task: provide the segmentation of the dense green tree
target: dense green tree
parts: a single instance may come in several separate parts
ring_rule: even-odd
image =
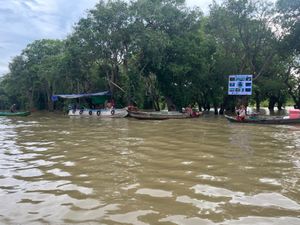
[[[208,16],[204,16],[199,9],[186,8],[184,0],[137,0],[129,2],[120,0],[101,1],[89,11],[86,17],[79,20],[71,34],[64,40],[37,40],[27,46],[20,55],[15,57],[9,65],[10,72],[0,80],[0,107],[7,107],[12,103],[17,103],[21,108],[53,109],[51,95],[61,93],[78,93],[110,90],[119,106],[131,103],[144,108],[152,108],[158,110],[166,104],[170,108],[180,109],[189,104],[197,104],[200,109],[208,110],[213,106],[215,113],[234,108],[237,98],[227,95],[228,74],[254,74],[253,96],[249,98],[259,109],[261,101],[268,100],[271,111],[277,103],[278,108],[284,106],[288,93],[300,108],[299,53],[299,1],[278,0],[276,7],[266,1],[250,0],[225,0],[222,4],[213,3]],[[249,101],[244,96],[240,101]],[[278,17],[273,16],[276,9]]]
[[[300,57],[300,22],[299,18],[300,14],[300,0],[277,0],[277,9],[279,14],[278,18],[281,31],[282,40],[279,46],[279,54],[282,56],[283,66],[286,69],[282,73],[283,78],[285,83],[288,88],[288,92],[294,101],[297,108],[300,108],[300,65],[299,61]]]
[[[175,107],[180,108],[188,103],[192,101],[191,96],[193,94],[190,86],[191,84],[192,72],[195,75],[196,68],[192,66],[202,63],[195,56],[200,53],[194,47],[198,47],[196,42],[197,34],[199,27],[199,20],[201,16],[200,12],[190,10],[183,5],[184,1],[146,1],[142,0],[134,3],[131,9],[137,13],[134,16],[135,21],[134,25],[140,32],[137,33],[136,39],[138,50],[137,54],[140,70],[143,76],[147,77],[151,75],[151,79],[156,76],[157,85],[160,91],[155,93],[153,97],[157,109],[160,93],[164,98],[167,103],[169,108]]]
[[[254,97],[256,101],[257,108],[259,108],[260,102],[266,94],[261,92],[266,89],[262,87],[269,84],[264,82],[258,82],[261,76],[269,77],[270,76],[269,72],[274,70],[276,60],[275,59],[277,54],[276,47],[278,44],[278,39],[272,29],[272,17],[274,10],[272,6],[266,2],[247,0],[227,0],[221,5],[215,4],[212,6],[210,20],[210,27],[218,45],[218,49],[224,54],[223,59],[221,60],[227,69],[227,73],[246,74],[254,74],[254,84],[256,87],[254,90]],[[274,74],[274,75],[271,79],[279,84],[283,82]],[[247,99],[241,99],[241,101],[245,101]],[[222,74],[226,74],[224,70]]]
[[[82,65],[90,68],[84,68],[84,71],[89,73],[91,68],[94,68],[98,70],[98,75],[103,77],[108,81],[109,88],[113,95],[115,94],[116,84],[118,84],[121,79],[121,71],[126,75],[128,70],[128,58],[131,53],[130,50],[130,37],[131,31],[129,25],[131,21],[127,3],[123,1],[108,1],[106,4],[104,1],[100,1],[93,10],[90,10],[87,18],[81,19],[75,28],[75,31],[73,37],[80,46],[81,55],[80,60],[87,62]]]

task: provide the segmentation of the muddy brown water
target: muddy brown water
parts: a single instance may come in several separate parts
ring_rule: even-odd
[[[0,117],[0,224],[132,224],[136,225],[157,224],[183,224],[192,225],[231,224],[235,225],[254,224],[300,224],[300,126],[231,124],[223,117],[208,115],[195,119],[156,121],[141,121],[127,118],[121,119],[71,118],[65,115],[37,113],[27,117],[12,118]]]

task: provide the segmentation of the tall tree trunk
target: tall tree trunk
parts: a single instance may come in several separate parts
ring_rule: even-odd
[[[218,105],[216,104],[214,104],[214,114],[217,115],[218,115]]]
[[[255,92],[255,96],[256,110],[258,113],[260,110],[260,101],[261,103],[260,98],[259,92]]]
[[[48,105],[47,103],[48,107],[49,112],[50,111],[53,111],[54,110],[54,106],[53,102],[51,98],[51,93],[50,95],[48,92],[47,97],[48,103],[47,101]]]
[[[177,108],[176,105],[175,105],[170,97],[166,97],[165,100],[166,98],[167,106],[169,111],[176,111]]]
[[[269,108],[270,112],[274,112],[274,108],[277,101],[276,97],[272,96],[269,98],[268,110]]]
[[[278,100],[277,105],[278,110],[282,110],[283,103],[281,102],[283,101],[279,101]]]
[[[210,102],[206,100],[205,101],[203,107],[204,107],[204,111],[210,111]]]
[[[260,110],[260,100],[259,99],[255,99],[256,103],[256,111],[259,112]]]
[[[296,101],[294,107],[296,109],[300,109],[300,98],[299,101]]]
[[[156,111],[160,111],[159,100],[159,98],[155,97],[153,99],[154,108]]]
[[[220,105],[223,105],[223,112],[224,110],[228,111],[233,112],[231,113],[235,112],[236,102],[236,98],[235,96],[231,96],[225,95],[223,98],[223,103]]]
[[[220,106],[219,115],[223,115],[224,113],[225,108],[224,107],[224,106],[223,102]]]
[[[202,105],[199,100],[198,102],[197,100],[198,107],[200,112],[202,112]]]
[[[248,96],[239,96],[238,102],[240,103],[237,105],[244,105],[247,109],[248,103]]]
[[[33,99],[34,95],[34,91],[33,88],[30,88],[28,91],[28,95],[29,109],[31,112],[34,108],[34,103]]]
[[[53,94],[52,87],[50,83],[51,82],[47,82],[45,86],[47,97],[47,107],[49,111],[53,111],[54,109],[54,105],[52,101],[51,97]]]

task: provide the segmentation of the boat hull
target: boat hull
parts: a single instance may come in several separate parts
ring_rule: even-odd
[[[77,109],[75,110],[69,110],[68,115],[71,116],[81,116],[90,117],[109,118],[122,118],[127,116],[128,114],[127,110],[125,109],[87,109],[79,110],[81,109]]]
[[[178,112],[154,112],[136,111],[128,111],[128,115],[131,117],[138,119],[145,120],[159,120],[176,119],[181,119],[194,118],[187,114]],[[199,117],[200,113],[198,116],[194,116],[197,117]]]
[[[272,117],[256,118],[250,119],[248,118],[244,120],[238,120],[234,117],[229,116],[225,115],[226,119],[230,121],[230,122],[239,123],[245,123],[262,124],[273,124],[278,125],[283,124],[300,124],[300,118],[296,118],[292,119],[290,118],[276,117]]]
[[[11,112],[0,112],[0,116],[10,116],[8,117],[15,116],[27,116],[31,114],[29,111],[24,111],[26,112],[13,112],[15,113]]]

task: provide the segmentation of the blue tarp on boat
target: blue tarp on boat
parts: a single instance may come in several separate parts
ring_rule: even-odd
[[[57,101],[59,97],[62,98],[72,99],[86,97],[98,96],[111,95],[109,91],[105,91],[103,92],[93,93],[77,94],[64,94],[54,95],[51,97],[52,101]]]

